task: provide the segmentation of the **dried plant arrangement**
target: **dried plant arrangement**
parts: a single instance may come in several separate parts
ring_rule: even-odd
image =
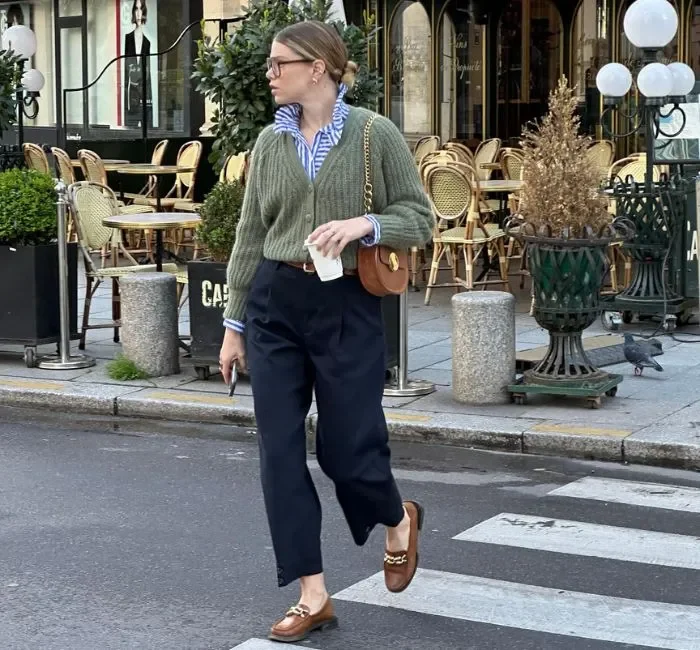
[[[524,186],[520,193],[520,219],[526,222],[526,234],[563,239],[586,239],[608,235],[612,218],[606,209],[606,200],[599,192],[600,181],[598,171],[586,153],[592,139],[579,133],[580,120],[575,111],[577,102],[573,90],[568,84],[566,77],[561,76],[557,86],[549,95],[548,112],[540,121],[524,128],[521,143],[524,155],[523,172]]]

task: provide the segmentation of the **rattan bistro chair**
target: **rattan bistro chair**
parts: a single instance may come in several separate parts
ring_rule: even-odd
[[[490,180],[493,170],[481,168],[481,165],[487,163],[493,163],[497,161],[501,147],[501,140],[498,138],[492,138],[482,142],[478,147],[474,155],[474,167],[477,173],[479,180]]]
[[[438,150],[441,144],[440,136],[432,135],[420,138],[416,143],[413,152],[415,163],[419,164],[424,156],[428,153]]]
[[[471,290],[478,286],[484,287],[490,284],[502,284],[505,290],[509,291],[505,245],[506,235],[497,224],[486,224],[482,221],[478,208],[480,201],[478,186],[473,180],[473,176],[458,165],[435,165],[426,171],[427,191],[437,220],[447,222],[448,227],[442,231],[436,224],[433,237],[433,255],[429,278],[426,288],[425,305],[429,304],[432,289],[439,287],[456,287]],[[438,284],[437,277],[441,260],[450,250],[453,254],[452,282]],[[474,273],[474,262],[482,253],[486,255],[488,267],[484,273],[483,279],[476,279]],[[499,279],[489,279],[492,258],[498,256]],[[460,251],[465,263],[464,278],[460,277],[458,262]]]
[[[27,168],[46,174],[50,174],[50,166],[45,151],[38,145],[31,143],[23,143],[23,152]]]
[[[85,349],[86,334],[89,329],[114,328],[116,341],[120,324],[120,316],[118,286],[117,282],[119,278],[134,272],[156,272],[156,265],[138,265],[136,261],[122,245],[119,230],[107,227],[102,224],[102,219],[119,213],[118,203],[113,191],[107,186],[89,181],[80,181],[68,187],[68,197],[76,227],[80,249],[83,256],[86,278],[85,298],[79,349]],[[113,322],[98,324],[90,324],[89,317],[92,298],[102,282],[109,279],[113,280],[112,310],[113,314]],[[90,254],[90,250],[101,250],[105,245],[111,249],[113,255],[103,257],[101,266],[97,267]],[[163,271],[177,274],[178,268],[176,264],[163,264]],[[130,266],[116,266],[120,252],[128,260]],[[112,265],[105,266],[106,260],[110,260]]]
[[[606,140],[593,141],[587,150],[586,154],[591,164],[595,166],[598,171],[600,182],[604,182],[607,178],[609,168],[613,162],[615,145],[610,141]]]
[[[202,150],[202,143],[194,140],[183,144],[178,152],[176,164],[181,167],[192,167],[196,170],[192,172],[181,172],[176,174],[175,182],[169,191],[160,201],[161,209],[166,210],[172,210],[174,205],[185,201],[192,202],[194,194],[197,170],[201,158]],[[134,204],[157,207],[158,203],[157,198],[153,197],[138,197],[134,198]]]

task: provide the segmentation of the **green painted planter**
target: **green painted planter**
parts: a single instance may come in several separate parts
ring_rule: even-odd
[[[536,232],[532,225],[526,223],[508,231],[525,245],[533,289],[533,314],[538,324],[549,332],[549,345],[546,355],[533,369],[525,371],[520,382],[509,387],[517,403],[524,403],[527,393],[559,394],[586,398],[592,407],[599,408],[601,395],[615,396],[622,376],[600,370],[589,360],[582,343],[582,332],[599,317],[602,310],[600,291],[608,268],[607,245],[621,237],[613,226],[607,227],[596,236],[592,232],[587,239],[566,240],[547,236],[550,232]]]
[[[600,291],[608,265],[606,249],[611,239],[594,240],[582,245],[554,240],[549,241],[534,238],[527,240],[528,267],[532,277],[534,300],[533,314],[538,324],[550,333],[549,348],[546,357],[533,369],[525,372],[526,383],[538,383],[544,385],[575,385],[583,383],[589,384],[608,377],[608,373],[597,369],[589,360],[582,345],[582,332],[598,318],[601,312]]]

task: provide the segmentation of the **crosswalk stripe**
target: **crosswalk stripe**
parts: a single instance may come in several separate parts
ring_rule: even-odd
[[[698,650],[700,646],[700,607],[628,599],[555,589],[432,570],[418,570],[411,586],[404,592],[393,595],[386,590],[382,573],[378,573],[334,595],[336,599],[413,611],[426,614],[561,635],[674,650]]]
[[[282,647],[293,650],[298,649],[308,650],[308,646],[304,646],[287,644],[283,644],[264,639],[255,638],[247,640],[243,643],[231,648],[231,650],[278,650]]]
[[[655,508],[659,508],[694,513],[700,513],[700,488],[687,487],[655,483],[639,482],[608,478],[584,477],[580,479],[550,491],[547,495],[554,496],[562,496]]]
[[[693,569],[700,569],[700,544],[697,537],[618,527],[511,513],[501,513],[457,535],[453,539],[464,541],[478,542],[562,553],[643,563],[655,565]]]

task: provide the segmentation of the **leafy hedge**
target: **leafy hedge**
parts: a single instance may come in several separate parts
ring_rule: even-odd
[[[0,245],[14,246],[38,245],[52,243],[57,237],[57,214],[56,203],[57,199],[54,182],[51,176],[33,170],[19,169],[12,169],[0,173]]]

